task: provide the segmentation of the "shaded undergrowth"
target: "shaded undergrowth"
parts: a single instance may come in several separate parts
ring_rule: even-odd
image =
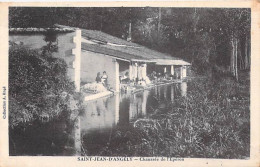
[[[12,129],[17,126],[26,126],[30,123],[36,120],[40,120],[43,122],[47,122],[59,116],[63,112],[68,112],[73,113],[77,112],[81,102],[81,94],[76,92],[74,84],[67,75],[67,65],[65,61],[61,59],[53,57],[52,54],[43,50],[33,50],[21,45],[11,44],[9,51],[9,121],[9,125]]]
[[[127,126],[123,127],[116,127],[113,131],[107,146],[102,149],[99,154],[109,156],[158,156],[208,158],[227,158],[231,159],[235,158],[244,159],[249,157],[250,153],[250,93],[249,88],[250,82],[248,74],[244,74],[238,83],[228,77],[217,81],[207,80],[195,80],[189,83],[188,95],[177,99],[173,102],[166,106],[166,111],[159,109],[147,119],[140,119],[135,122],[132,127]]]

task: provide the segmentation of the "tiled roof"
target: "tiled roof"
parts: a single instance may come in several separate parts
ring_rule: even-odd
[[[9,28],[9,32],[12,33],[42,33],[50,31],[54,32],[61,33],[73,32],[74,30],[73,28],[67,27],[62,28],[56,27],[58,28]]]
[[[124,52],[131,54],[138,55],[145,58],[153,59],[157,58],[174,59],[179,59],[177,58],[171,57],[170,55],[166,54],[150,49],[138,44],[130,42],[127,41],[113,36],[103,32],[94,30],[88,30],[82,29],[82,37],[85,38],[92,40],[96,40],[100,41],[104,44],[108,44],[103,46],[105,47]]]
[[[131,61],[137,61],[148,62],[152,62],[152,61],[146,58],[141,57],[137,55],[127,53],[112,49],[105,47],[103,46],[105,45],[93,44],[82,43],[82,49],[85,50],[93,52],[107,55],[124,60]]]
[[[161,65],[165,64],[166,65],[189,65],[191,64],[179,58],[173,57],[171,55],[163,53],[156,51],[135,43],[129,42],[123,39],[118,38],[103,32],[95,30],[91,30],[81,29],[82,31],[82,37],[93,42],[93,44],[82,42],[82,49],[87,50],[94,52],[105,54],[123,59],[134,61],[133,60],[156,62]],[[65,28],[68,26],[58,25],[54,25],[61,28]],[[74,27],[69,27],[72,28]]]
[[[103,32],[95,30],[90,30],[82,29],[82,37],[88,38],[101,41],[105,42],[109,42],[114,44],[123,45],[139,47],[139,45],[131,42],[129,42],[123,39],[118,38]]]

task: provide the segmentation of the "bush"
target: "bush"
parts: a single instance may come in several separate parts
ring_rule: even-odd
[[[21,45],[11,45],[9,51],[9,107],[9,121],[11,127],[37,119],[40,119],[46,121],[64,111],[68,111],[75,109],[74,94],[74,84],[67,78],[67,64],[61,59],[55,58],[50,55],[39,50],[35,50],[29,49]],[[74,103],[74,106],[70,105]]]
[[[226,78],[217,82],[213,82],[209,79],[205,81],[200,80],[198,81],[194,80],[189,83],[190,90],[186,97],[175,99],[174,103],[169,103],[166,107],[166,112],[158,108],[156,113],[150,115],[148,119],[138,119],[134,124],[133,128],[116,127],[109,142],[105,148],[100,151],[100,155],[105,156],[156,156],[179,157],[206,158],[227,158],[232,159],[236,158],[245,159],[250,156],[250,113],[249,82],[248,78],[244,77],[244,83],[239,83],[231,79]]]

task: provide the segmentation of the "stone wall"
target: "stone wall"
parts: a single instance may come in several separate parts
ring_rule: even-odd
[[[72,51],[76,46],[72,38],[76,36],[76,32],[71,32],[69,33],[62,33],[56,34],[56,41],[53,43],[58,46],[58,50],[52,54],[55,57],[63,59],[67,63],[68,67],[68,74],[69,78],[73,81],[75,81],[75,68],[74,66],[75,56],[72,52]],[[27,34],[10,34],[9,37],[9,41],[14,42],[18,44],[23,44],[23,45],[32,49],[40,49],[48,44],[48,43],[45,39],[45,35],[41,33],[33,34],[34,33],[29,33]]]
[[[89,83],[90,82],[95,82],[96,77],[98,72],[100,72],[101,75],[103,75],[103,71],[107,71],[106,72],[108,76],[108,83],[112,89],[117,90],[119,85],[119,83],[117,83],[119,79],[119,68],[115,66],[118,66],[118,62],[113,58],[109,56],[102,54],[92,52],[88,51],[82,51],[81,54],[81,81]]]

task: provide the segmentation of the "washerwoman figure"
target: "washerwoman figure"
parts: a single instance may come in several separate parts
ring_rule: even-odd
[[[96,82],[99,83],[101,82],[101,79],[100,72],[97,73]]]
[[[106,73],[106,71],[104,71],[103,74],[102,79],[101,77],[102,83],[105,85],[103,86],[107,86],[107,83],[108,77]]]

